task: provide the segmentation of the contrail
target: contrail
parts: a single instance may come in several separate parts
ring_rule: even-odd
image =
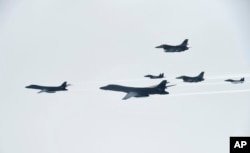
[[[203,83],[205,82],[197,83],[193,83],[177,82],[179,83],[175,82],[169,83],[172,84],[176,84],[176,87],[174,88],[181,87],[187,87],[191,86],[189,87],[196,86],[211,86],[222,85],[235,86],[239,87],[237,86],[242,86],[247,87],[244,85],[248,85],[250,82],[250,81],[245,82],[243,83],[237,84],[233,84],[229,82],[225,82],[225,81],[223,82],[213,82]],[[94,86],[94,88],[91,84],[95,83],[93,82],[88,82],[88,87],[84,88],[85,87],[79,87],[81,88],[76,87],[79,89],[74,89],[74,87],[73,86],[69,88],[69,90],[77,92],[91,92],[99,90],[99,89],[101,85],[98,86],[96,83]],[[100,83],[101,82],[97,83],[100,84]],[[91,86],[93,87],[90,87]]]
[[[204,77],[206,81],[207,78],[209,80],[220,79],[235,78],[239,78],[246,77],[244,78],[249,77],[250,77],[250,74],[229,74],[227,75],[210,76],[206,76]]]
[[[69,90],[71,90],[73,92],[94,92],[99,90],[99,87],[105,84],[113,84],[117,83],[135,82],[143,81],[152,82],[161,81],[164,79],[152,79],[142,78],[140,79],[133,79],[115,80],[96,80],[85,82],[85,83],[81,81],[77,83],[73,83],[76,84],[83,84],[81,85],[86,87],[87,88],[81,87],[75,87],[79,89],[74,89],[75,86],[70,87]],[[209,86],[224,85],[231,86],[229,85],[236,86],[243,86],[245,87],[249,85],[250,81],[245,81],[244,83],[240,84],[233,84],[229,82],[225,82],[224,80],[218,81],[206,81],[207,79],[205,78],[206,80],[202,82],[198,83],[188,83],[178,80],[173,81],[169,79],[171,83],[169,84],[176,84],[176,87],[187,86]],[[192,93],[174,94],[170,94],[170,96],[181,95],[206,94],[228,93],[230,93],[234,91],[237,92],[246,92],[246,90],[229,90],[231,91],[226,90],[225,91],[221,91],[203,92]],[[225,76],[222,78],[226,78]],[[215,79],[215,76],[214,78],[211,79]],[[216,77],[219,78],[221,77]]]
[[[216,82],[202,83],[204,82],[198,83],[189,83],[181,84],[177,84],[177,86],[193,86],[191,85],[195,86],[197,85],[197,86],[212,85],[233,85],[238,86],[236,85],[238,84],[234,84],[229,82],[222,81],[224,82]],[[238,85],[242,85],[250,83],[250,81],[245,82],[247,81],[243,82],[245,83],[239,83]]]
[[[172,76],[173,77],[166,77],[168,76],[165,77],[161,79],[152,79],[144,78],[130,79],[108,80],[98,80],[88,81],[88,83],[105,83],[122,82],[133,82],[144,81],[148,81],[152,80],[150,81],[164,80],[164,79],[169,81],[172,82],[173,82],[173,81],[178,83],[179,82],[183,82],[179,80],[174,79],[176,78]],[[230,78],[234,78],[238,79],[242,77],[248,78],[249,76],[250,78],[250,74],[233,74],[231,75],[226,75],[210,76],[205,76],[205,81],[208,80],[219,80],[224,81],[226,79]]]
[[[187,93],[173,94],[167,95],[170,96],[187,96],[198,95],[202,95],[217,94],[232,93],[239,93],[246,92],[250,92],[250,89],[244,89],[240,90],[228,90],[216,91],[202,92],[195,92]]]
[[[201,86],[216,85],[236,85],[234,86],[241,85],[245,85],[250,83],[250,81],[246,81],[243,83],[235,84],[231,84],[233,83],[223,81],[217,82],[208,82],[192,83],[188,83],[180,81],[171,81],[170,85],[171,84],[176,84],[176,86]],[[105,81],[101,82],[103,81],[97,82],[88,82],[88,84],[95,83],[101,84],[102,83],[110,83],[114,84],[114,82],[128,82],[126,81],[130,82],[127,80],[122,81],[120,80],[121,81],[115,80],[111,81]]]

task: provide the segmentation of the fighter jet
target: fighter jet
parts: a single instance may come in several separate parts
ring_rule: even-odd
[[[189,49],[189,47],[187,47],[188,43],[188,39],[186,39],[179,45],[174,46],[165,44],[155,47],[158,48],[163,48],[165,52],[181,52]]]
[[[44,92],[50,93],[54,93],[58,91],[67,91],[66,87],[71,85],[66,83],[68,82],[64,82],[59,86],[47,86],[33,85],[26,86],[26,88],[35,89],[42,90],[37,93],[41,93]]]
[[[146,75],[143,77],[150,77],[148,78],[152,79],[164,78],[164,73],[160,73],[159,76],[150,75]]]
[[[175,78],[178,79],[183,79],[184,82],[199,82],[204,80],[203,75],[204,77],[204,72],[202,72],[197,76],[193,77],[187,76],[182,76]]]
[[[161,83],[155,86],[151,87],[129,87],[118,85],[113,85],[113,84],[102,87],[99,88],[105,90],[110,90],[114,91],[123,92],[127,93],[123,99],[124,100],[125,100],[132,97],[147,97],[151,94],[169,94],[169,92],[165,91],[166,87],[175,86],[173,85],[166,86],[167,83],[170,83],[166,81],[168,80],[163,80]]]
[[[244,77],[239,80],[228,79],[224,81],[230,82],[235,84],[242,83],[245,81]]]

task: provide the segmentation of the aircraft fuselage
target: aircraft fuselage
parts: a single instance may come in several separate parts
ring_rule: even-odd
[[[167,92],[164,90],[163,90],[156,88],[147,87],[143,88],[135,87],[129,87],[118,85],[109,85],[102,87],[99,89],[108,90],[123,92],[127,92],[125,93],[131,92],[135,92],[140,93],[144,95],[153,94],[168,94],[168,92]]]

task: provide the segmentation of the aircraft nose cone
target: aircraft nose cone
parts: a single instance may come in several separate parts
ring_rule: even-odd
[[[154,47],[156,48],[162,48],[162,45],[158,46]]]
[[[183,76],[178,76],[180,77],[176,77],[176,79],[183,79]]]
[[[25,86],[25,88],[30,88],[30,84],[29,86]]]
[[[100,87],[100,89],[105,90],[107,89],[107,86],[102,86],[104,87]]]

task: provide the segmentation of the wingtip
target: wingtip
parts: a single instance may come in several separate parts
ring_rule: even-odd
[[[129,96],[128,98],[126,94],[122,99],[122,100],[126,100],[130,98]]]

